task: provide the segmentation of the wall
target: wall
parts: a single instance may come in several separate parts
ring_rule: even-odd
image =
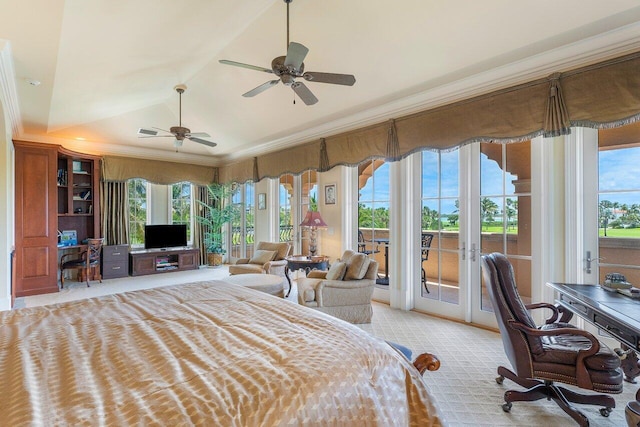
[[[11,274],[10,253],[15,241],[14,235],[14,160],[11,127],[5,110],[0,100],[0,310],[9,310],[11,307]]]
[[[337,166],[326,172],[318,173],[318,210],[326,224],[328,224],[328,228],[318,230],[318,253],[323,255],[330,256],[331,263],[341,256],[343,251],[342,244],[342,229],[343,213],[345,210],[346,191],[342,184],[343,180],[342,178],[343,174],[347,173],[345,166]],[[324,192],[326,184],[336,184],[336,203],[328,206],[325,202]]]

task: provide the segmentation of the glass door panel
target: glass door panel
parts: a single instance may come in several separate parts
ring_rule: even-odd
[[[496,252],[504,253],[513,265],[518,291],[525,302],[531,302],[531,142],[505,144],[480,143],[480,193],[478,198],[480,230],[480,255]],[[475,294],[477,302],[471,316],[477,319],[491,319],[480,312],[493,313],[493,309],[483,282],[478,294]],[[477,262],[477,270],[479,275],[480,266]]]
[[[436,152],[426,151],[422,152],[421,203],[421,233],[433,236],[428,248],[425,247],[424,238],[420,255],[421,279],[419,297],[415,303],[418,308],[423,307],[429,311],[447,315],[453,317],[460,317],[461,289],[459,252],[460,228],[460,215],[459,192],[460,150],[448,152]],[[451,305],[459,306],[455,310],[451,311]]]

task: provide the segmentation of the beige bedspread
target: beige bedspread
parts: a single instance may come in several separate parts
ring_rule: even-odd
[[[186,284],[0,313],[0,426],[101,426],[153,425],[258,426],[335,425],[424,426],[440,424],[423,380],[408,361],[382,341],[353,326],[284,300],[252,290],[217,281]]]

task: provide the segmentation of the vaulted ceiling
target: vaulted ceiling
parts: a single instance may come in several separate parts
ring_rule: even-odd
[[[220,58],[269,68],[273,58],[286,54],[286,3],[282,0],[0,0],[0,99],[8,104],[15,138],[55,143],[78,151],[216,165],[355,128],[546,75],[558,71],[640,49],[640,7],[637,0],[405,0],[401,2],[376,0],[294,0],[290,5],[290,39],[309,47],[305,70],[354,74],[357,80],[353,87],[305,82],[320,101],[308,107],[281,83],[254,97],[248,99],[240,95],[275,77],[271,74],[220,64]],[[182,98],[182,124],[195,132],[207,132],[218,145],[214,149],[186,140],[176,153],[172,138],[138,139],[137,131],[140,127],[168,129],[179,122],[177,83],[188,86]]]

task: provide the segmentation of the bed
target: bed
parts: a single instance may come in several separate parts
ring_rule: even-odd
[[[67,426],[96,425],[172,425],[241,426],[322,425],[437,426],[441,421],[421,374],[407,359],[384,342],[353,326],[324,314],[260,292],[221,281],[208,281],[131,292],[47,306],[0,312],[0,392],[2,399],[0,426],[44,425]]]

